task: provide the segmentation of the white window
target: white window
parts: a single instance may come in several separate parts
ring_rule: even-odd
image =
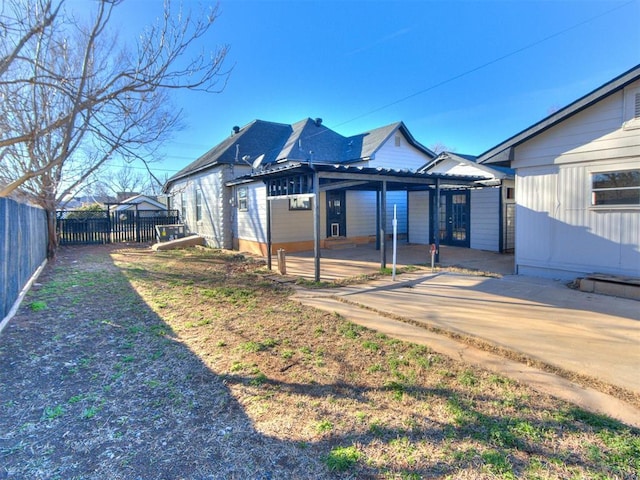
[[[181,192],[180,197],[180,211],[181,219],[184,223],[186,220],[187,211],[185,194]]]
[[[311,210],[312,206],[310,197],[296,197],[289,198],[289,210]]]
[[[248,209],[248,204],[247,200],[248,192],[248,188],[246,187],[238,187],[237,192],[237,201],[238,209],[241,211],[247,211]]]
[[[597,206],[619,206],[640,205],[640,169],[631,170],[604,172],[592,173],[592,205]]]

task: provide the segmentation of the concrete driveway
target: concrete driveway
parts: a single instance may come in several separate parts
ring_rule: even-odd
[[[480,339],[485,342],[568,372],[595,379],[640,395],[640,302],[636,301],[576,291],[557,281],[506,274],[499,278],[443,271],[432,273],[429,268],[417,272],[399,275],[394,282],[388,277],[360,285],[324,290],[300,290],[296,297],[303,303],[339,313],[351,320],[405,339],[428,344],[436,351],[462,357],[517,377],[519,372],[528,374],[524,380],[584,407],[603,412],[640,427],[640,412],[637,408],[590,389],[581,389],[571,382],[528,367],[521,363],[513,364],[502,357],[479,355],[466,345],[452,343],[450,336],[433,334],[434,329]],[[465,250],[472,264],[454,258],[452,264],[484,271],[508,270],[509,258],[498,254]],[[358,266],[345,260],[350,273]],[[448,251],[449,260],[456,256],[454,250]],[[323,257],[325,268],[333,263]],[[340,259],[334,259],[337,274]],[[307,258],[313,268],[313,256]],[[369,269],[380,268],[376,262]]]

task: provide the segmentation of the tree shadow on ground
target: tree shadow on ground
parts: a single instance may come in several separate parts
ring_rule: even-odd
[[[0,339],[0,478],[167,478],[273,479],[278,478],[439,478],[467,469],[481,473],[483,458],[479,450],[450,448],[450,458],[413,459],[408,452],[400,462],[391,455],[373,462],[360,461],[341,472],[328,469],[333,447],[381,445],[389,451],[402,448],[402,443],[428,442],[439,446],[476,441],[509,460],[513,474],[520,475],[527,467],[526,459],[508,452],[513,449],[529,454],[557,458],[557,453],[541,447],[524,434],[504,435],[506,422],[515,420],[499,416],[489,417],[475,409],[474,402],[499,401],[491,398],[468,399],[457,389],[390,385],[380,387],[392,395],[445,399],[452,409],[458,408],[457,422],[450,424],[434,421],[426,414],[415,412],[419,425],[402,430],[369,424],[339,434],[331,432],[301,441],[264,435],[231,390],[232,386],[250,386],[265,393],[286,392],[311,401],[329,396],[365,405],[374,389],[338,380],[323,385],[312,382],[291,382],[248,375],[217,375],[140,297],[111,259],[106,248],[62,249],[56,263],[49,266]],[[589,430],[586,424],[551,419],[539,428],[549,431]],[[588,463],[584,456],[566,454],[563,458],[567,465],[584,466]],[[601,430],[621,427],[602,419]],[[488,478],[495,473],[490,469],[484,472]],[[166,271],[167,279],[176,273]]]

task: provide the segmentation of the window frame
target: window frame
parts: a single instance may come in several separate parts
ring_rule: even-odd
[[[600,171],[594,171],[590,172],[590,182],[591,194],[590,207],[596,209],[609,209],[614,208],[618,209],[623,208],[640,208],[640,169],[629,168],[631,169],[620,169]],[[623,186],[596,186],[597,176],[629,173],[631,172],[637,172],[638,176],[638,181],[637,185]],[[638,190],[638,199],[636,203],[603,203],[598,201],[597,197],[598,193],[629,191],[632,190]]]
[[[246,212],[248,211],[248,187],[244,186],[237,187],[236,195],[237,205],[239,211]]]
[[[303,197],[301,196],[298,196],[289,198],[289,211],[305,211],[312,210],[312,197],[308,196]],[[294,204],[299,202],[303,202],[300,204]]]

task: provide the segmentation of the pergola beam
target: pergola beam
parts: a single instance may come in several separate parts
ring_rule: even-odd
[[[415,175],[404,175],[374,174],[358,173],[354,172],[348,173],[344,172],[317,172],[321,179],[354,180],[356,179],[362,183],[373,182],[377,184],[383,180],[389,183],[395,183],[401,185],[409,184],[414,185],[434,186],[436,182],[443,179],[433,176],[428,176],[420,177]],[[446,181],[447,184],[469,186],[471,182],[467,179],[454,179],[447,176]]]

